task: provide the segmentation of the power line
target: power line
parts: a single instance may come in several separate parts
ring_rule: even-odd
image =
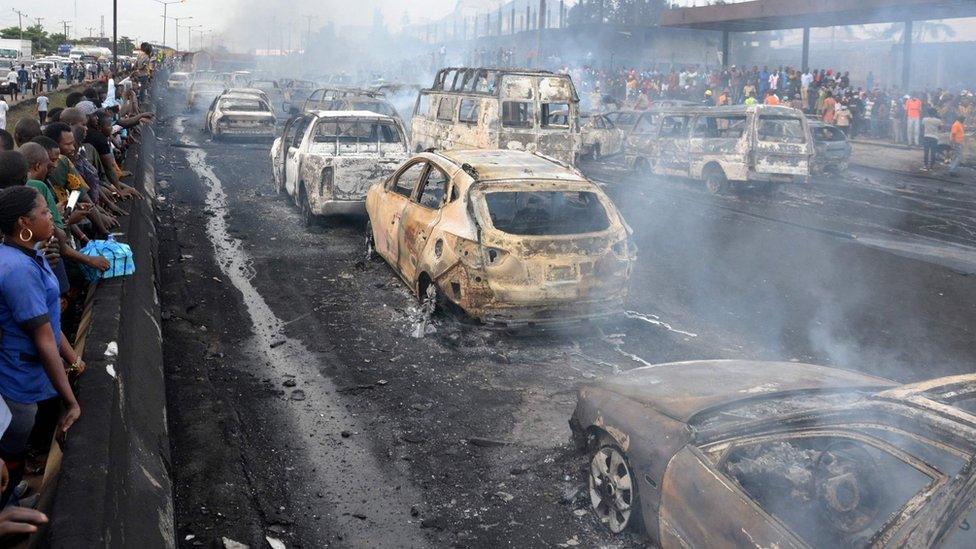
[[[18,16],[18,25],[20,33],[20,39],[23,40],[23,33],[22,18],[28,15],[16,9],[12,8],[12,12],[13,10]]]

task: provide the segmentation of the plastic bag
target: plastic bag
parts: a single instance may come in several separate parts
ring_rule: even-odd
[[[81,266],[90,283],[100,279],[104,279],[130,275],[134,273],[135,267],[133,256],[130,246],[116,241],[114,235],[110,234],[107,240],[93,240],[80,250],[82,254],[90,256],[99,255],[108,260],[110,266],[106,271],[100,272],[96,269],[86,266]]]

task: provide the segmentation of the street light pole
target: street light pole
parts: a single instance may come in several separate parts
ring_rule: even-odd
[[[182,2],[182,0],[153,0],[157,3],[163,5],[163,28],[162,43],[163,47],[166,47],[166,43],[167,11],[168,5]]]
[[[188,33],[187,44],[187,50],[192,52],[192,38],[191,33],[193,29],[201,27],[203,25],[195,25],[191,26],[187,26],[185,27]]]
[[[183,20],[189,19],[193,19],[193,16],[187,16],[183,17],[176,17],[168,18],[175,21],[176,29],[176,51],[179,52],[179,22]]]
[[[118,43],[117,28],[117,0],[113,0],[113,49],[112,76],[114,79],[117,72]]]

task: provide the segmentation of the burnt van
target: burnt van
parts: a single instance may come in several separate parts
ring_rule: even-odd
[[[805,181],[810,174],[811,162],[815,149],[808,122],[800,110],[782,106],[754,105],[655,108],[644,112],[627,134],[624,145],[624,158],[635,173],[681,176],[703,181],[709,191],[716,194],[743,187],[755,187],[770,191],[779,184]]]
[[[448,150],[455,149],[499,149],[535,152],[571,164],[576,162],[581,146],[579,115],[579,99],[571,78],[567,75],[544,71],[486,68],[446,68],[439,71],[432,86],[419,92],[411,123],[411,149],[418,152],[428,149]],[[563,112],[566,116],[551,116]]]

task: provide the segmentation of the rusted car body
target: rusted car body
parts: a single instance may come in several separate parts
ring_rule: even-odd
[[[538,71],[477,68],[448,68],[439,70],[432,87],[419,91],[411,124],[411,148],[416,152],[428,149],[501,149],[537,152],[570,164],[575,163],[580,152],[579,99],[571,78],[567,75]],[[569,113],[558,125],[550,121],[550,115],[562,111]]]
[[[369,188],[366,201],[374,247],[418,297],[452,304],[480,322],[501,325],[551,324],[604,317],[621,311],[637,250],[629,239],[630,230],[608,197],[571,166],[525,151],[479,150],[454,150],[420,153],[402,165],[392,177]]]
[[[261,139],[274,139],[276,129],[276,119],[273,108],[263,92],[246,90],[228,90],[213,100],[206,117],[205,128],[216,140],[230,138]]]
[[[576,441],[591,452],[588,470],[591,505],[599,518],[615,533],[632,527],[642,531],[659,547],[810,547],[889,546],[894,547],[973,546],[976,493],[976,407],[976,375],[957,376],[902,386],[884,379],[838,369],[799,363],[722,360],[664,364],[640,368],[581,388],[576,409],[570,422]]]
[[[193,111],[201,106],[206,107],[210,105],[214,99],[220,95],[225,91],[226,87],[222,82],[214,80],[197,80],[192,83],[187,92],[187,97],[186,110]]]
[[[395,107],[386,100],[382,93],[365,89],[355,88],[319,88],[312,93],[303,105],[302,112],[310,112],[316,110],[347,111],[357,110],[374,112],[378,114],[394,117],[400,119],[400,116]]]
[[[582,154],[594,160],[598,160],[602,157],[616,155],[622,151],[625,136],[623,131],[617,128],[613,122],[603,114],[593,113],[582,113],[581,118],[582,148]]]
[[[294,115],[300,114],[302,106],[309,96],[318,86],[313,81],[303,80],[287,79],[280,83],[282,95],[282,112]]]
[[[800,111],[788,107],[760,105],[653,108],[643,113],[627,135],[624,146],[624,156],[630,167],[638,174],[648,173],[681,176],[704,181],[709,191],[718,194],[740,186],[755,186],[770,189],[776,184],[802,182],[810,175],[810,166],[814,151],[814,144],[807,120]]]
[[[846,171],[852,154],[852,149],[846,134],[838,127],[816,120],[808,120],[815,146],[815,153],[812,161],[811,170],[812,174],[837,173]]]
[[[373,182],[385,179],[408,157],[407,144],[404,128],[398,119],[364,111],[315,111],[290,120],[272,146],[271,157],[274,182],[277,190],[292,197],[302,213],[304,223],[309,226],[318,215],[363,214],[366,191]]]

